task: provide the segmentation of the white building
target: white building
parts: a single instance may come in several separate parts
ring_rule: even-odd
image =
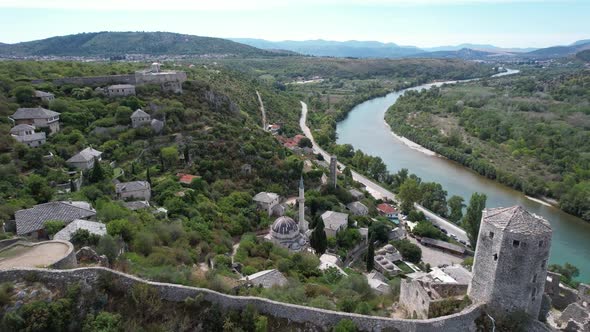
[[[132,199],[140,199],[145,201],[149,201],[151,197],[151,187],[148,181],[133,181],[131,182],[116,183],[115,187],[117,199],[123,200]]]
[[[54,100],[55,99],[55,95],[52,93],[42,91],[38,90],[35,90],[35,97],[41,99],[41,101],[45,102],[49,102]]]
[[[58,132],[60,129],[59,123],[59,119],[60,113],[53,111],[40,107],[34,108],[18,108],[16,112],[10,117],[14,119],[16,124],[25,124],[32,125],[36,128],[49,128],[51,134]]]
[[[131,118],[130,116],[132,123],[132,127],[135,128],[145,125],[147,125],[151,123],[151,116],[147,113],[141,109],[137,109],[136,111],[132,113]]]
[[[101,159],[102,152],[101,152],[90,147],[88,147],[78,153],[67,160],[66,162],[69,166],[84,170],[93,169],[95,160],[100,161]]]
[[[98,222],[80,219],[76,219],[70,223],[64,228],[55,234],[53,238],[54,240],[58,240],[71,241],[72,236],[79,230],[87,230],[91,234],[102,236],[107,235],[106,225],[102,223]]]
[[[112,85],[107,87],[107,93],[109,97],[130,96],[134,95],[136,94],[135,87],[134,85],[126,84],[118,84],[116,85]]]
[[[267,212],[268,216],[271,216],[275,207],[279,204],[279,200],[280,198],[278,194],[269,192],[261,192],[254,196],[253,200],[256,204],[259,210],[263,210]]]
[[[46,136],[45,132],[35,133],[35,127],[31,125],[24,124],[20,124],[11,128],[10,132],[14,139],[19,142],[27,145],[30,147],[36,147],[41,145],[46,142]]]
[[[332,211],[325,211],[321,216],[324,223],[325,228],[324,229],[327,237],[335,237],[337,233],[341,231],[346,229],[348,225],[348,214]]]

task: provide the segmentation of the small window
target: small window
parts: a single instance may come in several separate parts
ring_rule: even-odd
[[[546,267],[547,260],[543,260],[541,267],[544,268]]]
[[[514,248],[518,248],[520,245],[520,241],[516,240],[513,240],[513,246]]]
[[[532,297],[534,298],[536,294],[537,289],[535,288],[533,288],[532,293]]]
[[[422,299],[422,305],[426,304],[425,303],[424,299],[423,301]]]
[[[537,278],[537,274],[536,273],[533,277],[532,282],[535,283]]]
[[[542,239],[540,242],[539,240],[538,246],[541,247],[543,246],[544,242]]]
[[[489,237],[491,240],[492,238],[493,240],[494,234],[493,232],[489,232]]]
[[[418,291],[416,291],[416,297],[418,297]]]
[[[498,254],[497,253],[493,255],[494,261],[497,261],[498,259]]]

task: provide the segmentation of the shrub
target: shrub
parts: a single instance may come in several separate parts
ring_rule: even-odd
[[[103,311],[102,311],[97,315],[88,315],[85,320],[83,328],[83,332],[114,332],[123,331],[122,324],[122,318],[120,314],[115,314]]]
[[[340,320],[335,326],[334,325],[333,332],[357,332],[357,328],[353,321],[349,319],[342,319],[344,320]]]
[[[11,295],[14,287],[12,283],[6,282],[7,283],[2,283],[0,286],[0,306],[3,306],[8,304],[11,303]]]
[[[63,221],[59,220],[49,220],[44,223],[44,228],[46,233],[51,236],[55,235],[58,232],[65,227],[65,223]]]

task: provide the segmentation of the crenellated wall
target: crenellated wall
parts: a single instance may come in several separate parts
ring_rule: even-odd
[[[156,288],[160,293],[163,300],[174,302],[181,302],[188,298],[202,294],[202,299],[211,303],[217,304],[226,309],[242,309],[249,305],[253,306],[262,314],[283,319],[287,319],[293,322],[312,324],[323,330],[328,330],[342,319],[351,319],[361,331],[406,331],[413,332],[476,331],[475,320],[482,314],[482,305],[476,305],[470,306],[460,313],[439,318],[422,320],[396,319],[333,311],[279,302],[257,297],[233,296],[220,293],[207,289],[165,283],[151,282],[110,269],[97,267],[67,270],[23,269],[0,270],[0,282],[19,280],[32,277],[36,280],[49,286],[64,289],[70,284],[83,281],[92,286],[96,286],[100,278],[104,277],[123,286],[130,291],[135,283],[144,283]]]

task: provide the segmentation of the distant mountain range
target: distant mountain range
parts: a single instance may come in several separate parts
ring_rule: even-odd
[[[320,40],[294,41],[284,41],[274,42],[261,39],[233,38],[231,40],[264,49],[283,49],[307,55],[321,56],[372,58],[390,58],[413,57],[444,58],[479,59],[485,59],[490,57],[507,56],[512,57],[542,59],[550,57],[562,57],[572,55],[590,46],[590,40],[581,40],[567,46],[559,46],[539,49],[531,48],[503,48],[488,44],[463,44],[452,46],[444,46],[428,48],[420,48],[413,46],[401,46],[394,43],[383,43],[375,41],[343,41],[343,42]]]
[[[275,53],[225,39],[206,37],[165,32],[95,32],[55,37],[34,41],[11,44],[0,44],[0,56],[112,56],[130,54],[168,55],[224,55],[247,56],[267,56]]]
[[[235,38],[231,40],[166,32],[95,32],[55,37],[34,41],[11,44],[0,43],[0,57],[81,56],[120,56],[128,54],[206,56],[225,56],[248,57],[292,55],[299,54],[317,56],[367,58],[454,58],[474,60],[481,60],[505,58],[526,59],[543,59],[572,56],[581,51],[590,49],[590,39],[581,40],[569,45],[537,49],[521,48],[503,48],[487,44],[464,44],[453,46],[445,46],[422,49],[414,46],[404,46],[393,43],[384,43],[376,41],[346,41],[342,42],[322,40],[292,41],[273,42],[261,39]]]

